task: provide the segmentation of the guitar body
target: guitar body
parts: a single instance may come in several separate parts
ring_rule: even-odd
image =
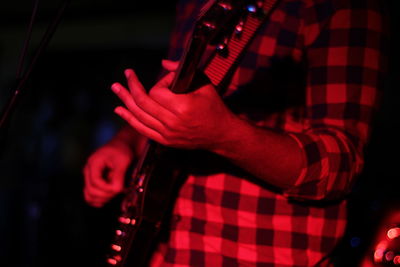
[[[153,142],[149,142],[146,155],[142,163],[141,168],[136,171],[133,178],[134,184],[132,184],[122,204],[122,215],[118,218],[119,225],[115,232],[115,236],[108,262],[111,266],[146,266],[152,251],[153,251],[158,240],[160,231],[170,212],[170,210],[178,192],[179,184],[183,182],[186,176],[184,171],[178,167],[182,162],[184,152],[179,150],[170,149]]]

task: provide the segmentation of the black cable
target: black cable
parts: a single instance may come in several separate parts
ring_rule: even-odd
[[[31,16],[25,40],[24,41],[23,48],[20,55],[17,69],[16,76],[17,80],[21,79],[22,74],[22,70],[26,56],[29,45],[31,39],[33,27],[35,20],[39,4],[39,0],[35,0],[34,5]]]
[[[32,72],[38,60],[48,45],[63,15],[63,14],[71,0],[64,0],[61,4],[56,15],[47,29],[30,63],[27,67],[26,72],[22,74],[22,66],[25,56],[29,40],[24,43],[26,44],[20,58],[20,64],[21,64],[18,68],[17,76],[20,76],[20,78],[16,80],[16,86],[12,88],[12,92],[9,100],[6,104],[2,111],[0,119],[0,143],[3,143],[5,142],[7,129],[10,119],[16,107],[17,103],[26,84],[29,79]],[[29,31],[32,31],[33,23],[29,27],[28,31],[27,38],[30,39],[30,35]],[[36,11],[33,11],[31,20],[33,20],[36,13]],[[0,144],[0,148],[2,148],[1,144]]]

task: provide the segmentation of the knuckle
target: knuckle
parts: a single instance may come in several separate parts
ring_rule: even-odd
[[[95,196],[94,196],[90,190],[85,190],[84,196],[85,200],[89,202],[90,201],[92,201]]]
[[[137,96],[137,98],[135,100],[136,104],[140,107],[143,107],[145,105],[146,101],[146,99],[142,96]]]
[[[154,99],[155,98],[157,98],[158,94],[157,95],[157,90],[155,89],[151,89],[149,92],[149,96]]]
[[[171,138],[165,133],[164,133],[158,142],[162,145],[166,146],[170,146],[171,144]]]
[[[173,133],[178,129],[179,125],[179,124],[176,120],[170,119],[171,120],[166,120],[164,123],[166,127],[164,128],[166,129],[165,132],[166,135],[169,135]]]
[[[183,120],[187,120],[192,118],[192,111],[190,103],[184,103],[177,105],[177,107],[176,108],[180,118]]]
[[[136,121],[134,117],[127,117],[129,118],[125,118],[130,125],[134,127],[136,126]]]
[[[149,97],[150,97],[154,100],[159,103],[164,103],[164,104],[168,101],[165,101],[166,96],[165,92],[163,92],[158,88],[152,88],[149,93]]]
[[[120,193],[121,191],[122,193],[123,187],[122,185],[117,185],[113,186],[111,189],[110,187],[110,192],[113,196]]]
[[[175,146],[179,145],[179,144],[181,140],[179,137],[179,136],[176,131],[174,131],[168,130],[168,132],[167,130],[163,136],[166,143],[162,145],[171,146]]]
[[[186,105],[182,104],[176,106],[176,110],[180,116],[180,117],[184,117],[187,112],[187,108]]]
[[[119,191],[115,188],[110,188],[108,192],[109,192],[108,198],[112,198],[113,197],[119,193],[121,192]]]
[[[96,176],[91,176],[89,180],[89,184],[90,186],[95,188],[99,188],[101,189],[105,187],[103,183],[101,182],[101,178],[100,178]]]
[[[174,131],[170,129],[166,129],[163,133],[162,136],[163,134],[164,139],[168,142],[170,142],[174,140],[175,136],[175,131]]]
[[[85,191],[83,195],[85,201],[88,202],[90,201],[90,198],[87,192]]]

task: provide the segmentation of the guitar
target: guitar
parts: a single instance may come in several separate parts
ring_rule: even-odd
[[[135,168],[124,199],[121,205],[122,212],[118,219],[118,224],[107,260],[108,266],[145,266],[148,261],[160,235],[160,230],[165,225],[176,197],[180,185],[185,179],[186,173],[182,166],[186,158],[183,151],[164,147],[154,142],[149,141],[142,156],[139,160]],[[230,37],[235,38],[240,38],[243,25],[248,17],[263,15],[263,1],[235,0],[226,1],[218,0],[209,0],[201,10],[193,29],[190,40],[187,45],[183,57],[182,57],[170,90],[178,94],[190,92],[210,82],[203,73],[205,65],[204,52],[209,44],[217,47],[217,53],[223,57],[228,56],[227,45]]]

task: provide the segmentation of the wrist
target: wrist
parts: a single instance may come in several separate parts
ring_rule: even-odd
[[[247,136],[249,125],[246,121],[237,116],[238,115],[231,114],[232,116],[221,125],[221,131],[218,135],[217,140],[211,148],[210,151],[214,153],[228,158],[236,151],[236,147],[243,145],[243,142],[245,142],[244,137]]]

